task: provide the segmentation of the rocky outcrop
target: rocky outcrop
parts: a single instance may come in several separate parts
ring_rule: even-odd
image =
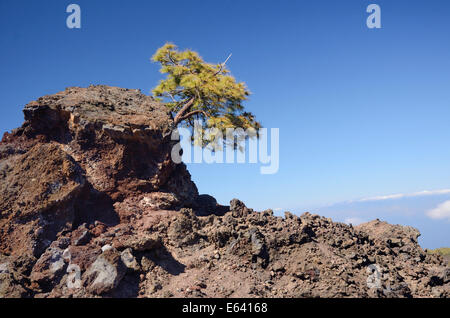
[[[92,86],[88,88],[69,88],[57,94],[42,97],[24,107],[25,122],[21,127],[5,134],[0,145],[0,253],[10,259],[20,259],[20,274],[31,275],[31,281],[42,283],[36,276],[35,264],[46,267],[40,262],[43,254],[62,233],[75,230],[83,223],[94,228],[93,234],[86,227],[72,233],[72,245],[83,245],[92,236],[99,235],[106,227],[133,219],[137,211],[165,209],[177,209],[187,206],[193,206],[198,195],[196,186],[192,182],[184,164],[176,165],[170,159],[172,120],[165,106],[138,91],[104,86]]]
[[[57,94],[43,97],[25,107],[25,122],[20,128],[5,134],[0,145],[0,297],[417,297],[449,297],[449,270],[441,256],[427,253],[418,245],[416,229],[374,221],[354,227],[307,213],[299,217],[287,212],[284,218],[274,216],[271,210],[256,212],[237,199],[232,200],[229,207],[221,206],[210,195],[199,195],[184,164],[174,164],[169,156],[174,142],[170,138],[173,122],[165,106],[138,91],[104,86],[92,86],[88,88],[70,88]]]

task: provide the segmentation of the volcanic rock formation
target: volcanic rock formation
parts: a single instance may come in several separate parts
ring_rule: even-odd
[[[25,121],[22,127],[5,134],[0,144],[0,297],[415,297],[450,297],[449,269],[441,256],[429,254],[418,245],[419,232],[414,228],[392,225],[377,220],[355,227],[307,213],[299,217],[286,212],[285,218],[273,216],[272,210],[257,213],[238,200],[232,200],[229,207],[220,206],[213,197],[199,194],[184,164],[176,164],[171,160],[173,121],[166,107],[140,91],[104,86],[93,86],[86,88],[69,88],[57,94],[43,97],[24,106]]]

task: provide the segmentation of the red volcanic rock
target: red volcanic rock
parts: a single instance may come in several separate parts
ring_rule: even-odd
[[[93,86],[86,88],[69,88],[57,94],[43,97],[25,106],[25,121],[22,127],[5,134],[0,144],[0,297],[312,297],[450,297],[449,269],[441,256],[428,254],[417,243],[419,232],[414,228],[374,221],[354,227],[307,213],[299,217],[286,211],[284,218],[274,216],[271,210],[256,212],[237,199],[232,200],[229,207],[220,206],[213,197],[199,194],[184,164],[174,164],[171,159],[173,121],[165,106],[138,91],[104,86]]]
[[[0,162],[0,253],[32,258],[41,255],[49,245],[56,237],[59,232],[71,229],[76,217],[74,206],[86,186],[85,178],[81,167],[66,153],[57,144],[36,142],[28,151],[16,153],[12,151],[10,155],[3,158]],[[10,143],[6,144],[2,142],[0,146],[2,150],[15,145]]]
[[[170,159],[170,151],[174,143],[171,139],[172,120],[165,106],[135,90],[103,86],[92,86],[88,88],[69,88],[57,94],[42,97],[24,107],[25,121],[22,126],[4,135],[0,145],[0,253],[11,258],[22,258],[23,272],[29,273],[37,260],[57,237],[63,233],[70,232],[73,246],[87,244],[91,237],[99,237],[108,227],[143,211],[164,208],[177,208],[193,205],[198,194],[196,186],[192,182],[184,164],[177,165]],[[123,202],[140,201],[139,211]],[[75,229],[84,222],[89,228]]]

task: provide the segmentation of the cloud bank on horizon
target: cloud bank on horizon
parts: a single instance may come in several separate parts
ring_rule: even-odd
[[[312,210],[312,212],[329,217],[336,221],[356,225],[370,221],[377,218],[384,221],[394,224],[409,225],[415,227],[421,232],[420,242],[423,248],[431,248],[446,247],[450,246],[450,189],[440,189],[438,190],[426,190],[418,192],[393,194],[370,197],[359,199],[340,202]]]
[[[398,199],[408,197],[413,197],[428,196],[435,195],[450,194],[450,189],[443,189],[439,190],[435,190],[431,191],[426,190],[418,192],[411,193],[405,194],[395,194],[365,198],[357,200],[357,202],[377,201],[384,200]],[[348,202],[352,202],[354,201],[350,201]]]
[[[418,192],[410,193],[406,193],[395,194],[365,198],[354,201],[348,201],[349,203],[356,202],[366,202],[375,201],[392,200],[406,198],[410,198],[426,196],[430,196],[443,195],[450,194],[450,189],[441,189],[439,190],[431,190],[433,191],[426,190]],[[429,217],[433,219],[450,219],[450,199],[440,204],[436,207],[427,211],[426,214]],[[362,219],[354,218],[348,218],[348,220],[356,222],[354,224],[357,222],[362,223]],[[351,223],[350,221],[345,223]]]

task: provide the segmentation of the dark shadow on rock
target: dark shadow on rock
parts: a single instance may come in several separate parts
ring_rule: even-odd
[[[91,184],[87,184],[85,192],[81,198],[76,204],[76,213],[74,225],[74,229],[83,223],[92,224],[96,221],[102,222],[110,226],[114,226],[120,223],[120,219],[114,208],[112,199],[107,195],[93,188]]]
[[[178,275],[184,273],[186,266],[175,259],[172,255],[164,246],[159,249],[152,251],[146,255],[149,259],[155,263],[155,265],[159,266],[167,272],[172,275]]]
[[[230,207],[229,206],[225,206],[218,204],[215,198],[211,196],[206,194],[202,194],[197,197],[195,201],[194,210],[196,216],[206,216],[211,215],[222,216],[226,213],[230,211]]]
[[[137,298],[139,295],[139,283],[140,285],[139,273],[133,272],[134,273],[129,273],[125,275],[117,287],[112,291],[104,295],[105,297],[118,298]]]
[[[39,288],[40,286],[42,292],[44,293],[48,293],[52,291],[60,282],[64,275],[66,274],[67,264],[64,264],[64,266],[62,270],[51,279],[46,278],[39,282]]]
[[[226,206],[220,205],[218,204],[215,209],[214,214],[218,216],[222,216],[226,213],[230,211],[230,206]]]

